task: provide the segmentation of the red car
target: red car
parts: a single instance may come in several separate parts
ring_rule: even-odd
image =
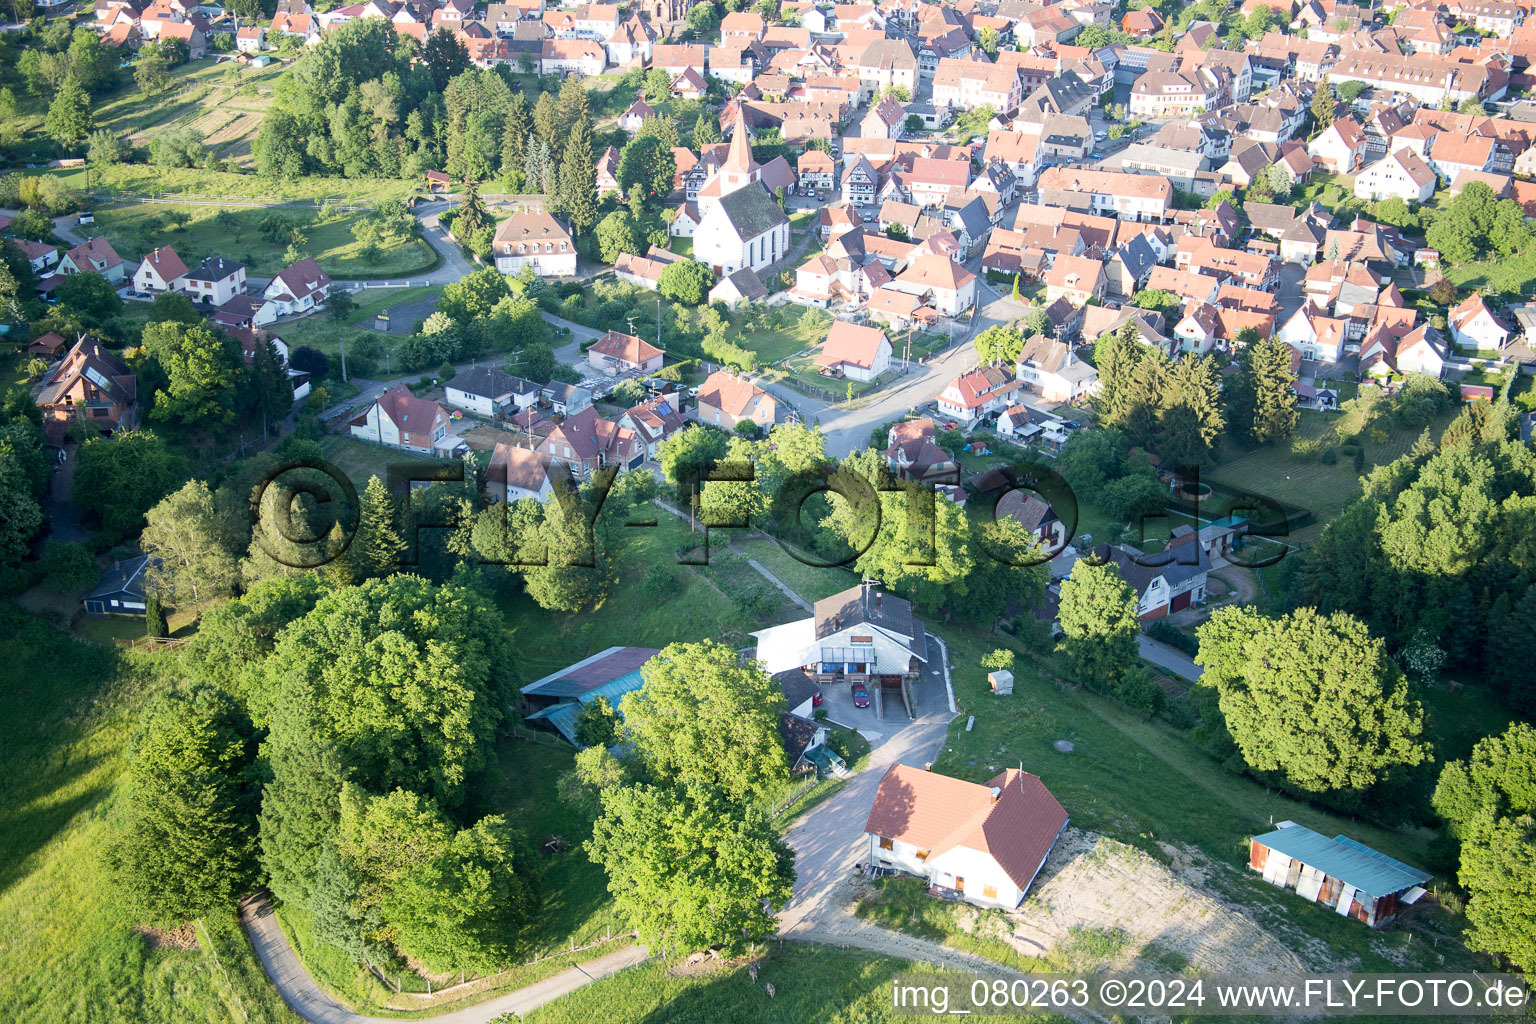
[[[864,683],[856,682],[851,685],[851,693],[854,704],[856,708],[868,708],[870,704],[869,693]]]
[[[813,694],[812,701],[813,708],[823,705],[824,700],[823,693],[818,690]]]

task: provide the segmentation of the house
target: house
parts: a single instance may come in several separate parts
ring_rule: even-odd
[[[1105,291],[1104,265],[1100,260],[1082,256],[1058,255],[1051,267],[1042,277],[1046,287],[1046,304],[1063,297],[1074,306],[1083,306],[1102,299]]]
[[[490,500],[510,502],[525,499],[545,501],[552,492],[552,484],[548,469],[548,458],[533,450],[499,442],[494,447],[486,471],[486,489]]]
[[[911,295],[942,316],[958,316],[976,303],[976,276],[947,256],[930,252],[913,259],[903,271],[883,289],[900,292]]]
[[[1367,145],[1367,138],[1363,129],[1352,116],[1341,117],[1307,144],[1306,151],[1322,167],[1330,173],[1352,174],[1362,163]]]
[[[1377,929],[1393,921],[1404,906],[1415,904],[1426,892],[1425,886],[1434,876],[1371,849],[1341,834],[1331,839],[1288,820],[1273,831],[1250,839],[1249,868],[1261,873],[1265,881],[1282,888],[1294,888],[1301,898],[1335,909],[1340,916],[1352,918]]]
[[[1105,544],[1093,548],[1092,556],[1101,563],[1114,562],[1121,578],[1131,585],[1138,595],[1137,617],[1143,621],[1158,619],[1205,601],[1207,577],[1211,569],[1211,562],[1203,547],[1197,544],[1185,545],[1154,554],[1144,554]]]
[[[899,139],[902,133],[906,116],[902,103],[893,96],[888,94],[872,105],[860,124],[860,134],[863,138],[882,139]]]
[[[1408,202],[1426,202],[1432,197],[1438,183],[1437,175],[1418,154],[1406,147],[1363,168],[1356,176],[1354,184],[1355,197],[1377,201],[1388,198],[1398,198]]]
[[[1032,491],[1017,487],[1008,490],[997,500],[993,517],[999,519],[1006,517],[1016,520],[1039,541],[1042,547],[1052,556],[1063,551],[1070,540],[1066,526],[1055,512],[1051,504]]]
[[[936,429],[934,421],[928,416],[893,424],[889,429],[887,447],[884,454],[891,469],[899,477],[926,483],[954,485],[959,481],[959,467],[950,455],[935,443]]]
[[[613,421],[602,419],[594,408],[589,405],[580,411],[569,415],[538,444],[537,450],[549,460],[567,464],[576,480],[585,481],[598,469],[609,466],[625,469],[639,468],[646,455],[646,448],[634,431]]]
[[[415,397],[406,385],[401,384],[386,392],[373,402],[365,412],[352,420],[349,425],[351,436],[391,447],[400,448],[426,454],[435,454],[439,451],[450,421],[448,413],[438,403]]]
[[[55,273],[62,276],[68,276],[78,273],[94,272],[100,274],[110,282],[121,283],[127,276],[127,266],[104,237],[96,237],[72,248],[59,261]]]
[[[888,769],[881,781],[866,821],[870,865],[922,877],[943,893],[953,894],[973,903],[1010,909],[1019,907],[1069,821],[1067,814],[1037,776],[1009,768],[983,786],[899,763]]]
[[[819,192],[828,192],[833,188],[835,176],[835,164],[831,155],[821,149],[808,149],[797,160],[797,179],[800,189],[813,189]]]
[[[573,415],[591,406],[593,397],[592,391],[580,386],[553,380],[540,388],[539,401],[550,406],[556,415],[566,416]]]
[[[573,276],[577,268],[577,256],[570,234],[553,216],[541,209],[514,214],[499,224],[493,237],[493,252],[498,270],[504,274],[516,274],[528,266],[540,277]]]
[[[569,38],[556,39],[547,38],[542,41],[539,57],[541,74],[566,76],[571,75],[589,76],[600,75],[607,66],[607,54],[602,44],[589,40]]]
[[[1471,350],[1498,350],[1503,348],[1514,332],[1514,328],[1492,310],[1481,295],[1475,293],[1448,311],[1447,322],[1453,339],[1459,348]]]
[[[194,301],[222,307],[236,297],[244,295],[247,283],[245,265],[220,257],[209,257],[193,270],[187,272],[182,290]]]
[[[817,683],[850,682],[877,683],[880,690],[899,691],[921,672],[930,655],[926,631],[907,600],[877,590],[873,584],[863,583],[814,603],[812,616],[752,633],[757,640],[756,656],[770,674],[800,667]]]
[[[761,181],[753,181],[744,187],[732,191],[709,205],[694,233],[694,258],[710,266],[716,275],[725,276],[744,268],[761,271],[784,258],[790,250],[790,228],[788,218]]]
[[[460,371],[445,384],[445,401],[450,405],[484,416],[503,419],[527,409],[537,401],[540,387],[533,382],[508,374],[495,365]]]
[[[61,361],[55,364],[44,377],[34,403],[42,412],[51,439],[62,435],[70,423],[78,419],[106,432],[135,425],[137,379],[131,368],[96,340],[82,335]]]
[[[843,201],[861,207],[873,204],[880,185],[880,178],[867,156],[862,153],[844,155],[844,169],[840,182]]]
[[[908,42],[901,38],[884,38],[871,42],[853,61],[850,69],[857,74],[864,95],[870,95],[895,87],[905,88],[914,97],[918,91],[919,61]]]
[[[86,613],[94,615],[129,615],[144,616],[146,609],[146,571],[149,561],[149,556],[141,555],[134,558],[117,561],[99,577],[97,586],[82,599]]]
[[[306,258],[286,268],[271,280],[263,294],[277,306],[281,315],[305,314],[314,311],[322,306],[332,284],[331,280],[312,258]]]
[[[1382,329],[1370,331],[1362,341],[1359,360],[1360,374],[1378,378],[1415,372],[1424,373],[1437,378],[1442,376],[1449,354],[1443,337],[1427,322],[1403,335],[1400,331]]]
[[[1006,65],[986,63],[969,60],[940,59],[933,78],[932,97],[935,105],[967,110],[989,105],[997,113],[1013,112],[1023,99],[1023,90],[1019,74],[1015,68]]]
[[[522,687],[521,692],[531,710],[522,720],[537,727],[551,729],[576,746],[576,723],[582,709],[601,696],[617,711],[624,695],[644,686],[642,667],[662,652],[649,648],[613,646]]]
[[[1347,325],[1345,320],[1330,317],[1309,302],[1303,304],[1280,328],[1277,337],[1299,351],[1304,359],[1333,364],[1342,360]]]
[[[239,53],[254,54],[266,48],[266,28],[260,25],[240,27],[236,32],[236,47]]]
[[[658,459],[660,443],[686,427],[686,422],[677,395],[659,395],[628,409],[618,420],[620,425],[634,431],[645,450],[645,456],[649,459]]]
[[[1048,167],[1038,176],[1039,205],[1072,209],[1100,216],[1113,216],[1122,220],[1164,222],[1172,211],[1172,186],[1168,179],[1159,175],[1129,173],[1070,167]]]
[[[777,402],[771,395],[744,378],[722,369],[712,374],[699,388],[692,417],[699,422],[718,426],[726,430],[732,430],[741,422],[752,422],[765,431],[778,420]]]
[[[871,382],[888,370],[893,349],[884,331],[876,327],[864,326],[840,320],[832,325],[822,349],[815,361],[819,373],[864,382]]]
[[[51,362],[59,358],[60,353],[64,350],[66,339],[57,333],[51,331],[33,339],[27,346],[26,353],[29,357],[36,357],[45,359]]]
[[[636,336],[609,330],[587,349],[587,361],[590,366],[611,376],[631,372],[648,375],[660,369],[663,363],[663,351]]]
[[[744,268],[722,278],[708,292],[707,299],[710,304],[720,302],[732,310],[744,302],[762,301],[768,299],[771,294],[755,271]]]
[[[57,246],[31,240],[18,238],[12,240],[27,259],[33,271],[39,273],[55,266],[59,261],[59,254]]]
[[[1052,402],[1072,402],[1097,390],[1098,378],[1096,369],[1076,356],[1070,345],[1038,334],[1026,340],[1016,365],[1017,379],[1027,387],[1038,392],[1044,400]]]
[[[964,373],[951,382],[939,396],[937,402],[939,412],[969,425],[985,415],[1000,411],[1012,402],[1008,401],[1021,385],[1001,367],[985,366]]]
[[[644,98],[637,98],[625,112],[619,116],[617,123],[619,127],[628,132],[635,132],[639,130],[646,118],[657,116],[656,110],[645,102]]]
[[[187,269],[184,263],[171,247],[166,246],[155,250],[143,258],[132,278],[133,290],[142,294],[152,294],[178,291],[182,288]]]
[[[233,296],[218,306],[216,310],[210,317],[213,322],[226,326],[238,326],[254,329],[265,327],[276,321],[281,314],[277,303],[264,297],[241,293]]]

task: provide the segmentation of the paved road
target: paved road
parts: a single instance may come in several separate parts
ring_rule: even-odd
[[[258,957],[285,1002],[299,1016],[312,1024],[398,1024],[397,1018],[372,1017],[359,1014],[342,1005],[318,987],[289,944],[266,900],[248,901],[241,906],[241,922]],[[567,993],[646,960],[650,955],[644,946],[629,946],[566,970],[534,984],[475,1005],[423,1018],[439,1024],[485,1024],[509,1013],[523,1015]]]
[[[1191,682],[1198,682],[1203,671],[1190,657],[1178,649],[1139,633],[1137,639],[1141,657],[1157,667]]]

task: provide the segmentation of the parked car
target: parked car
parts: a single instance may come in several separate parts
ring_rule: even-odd
[[[851,685],[851,693],[854,704],[856,708],[868,708],[870,704],[870,699],[867,687],[862,682],[856,682]]]
[[[824,703],[824,697],[821,691],[817,690],[812,697],[812,708],[820,706]]]

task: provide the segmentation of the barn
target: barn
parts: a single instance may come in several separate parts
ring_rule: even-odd
[[[1276,887],[1294,888],[1301,897],[1334,908],[1339,915],[1354,918],[1376,929],[1392,921],[1402,906],[1413,904],[1426,893],[1424,886],[1433,876],[1380,853],[1342,835],[1330,838],[1292,822],[1282,822],[1275,831],[1251,839],[1249,866]]]

